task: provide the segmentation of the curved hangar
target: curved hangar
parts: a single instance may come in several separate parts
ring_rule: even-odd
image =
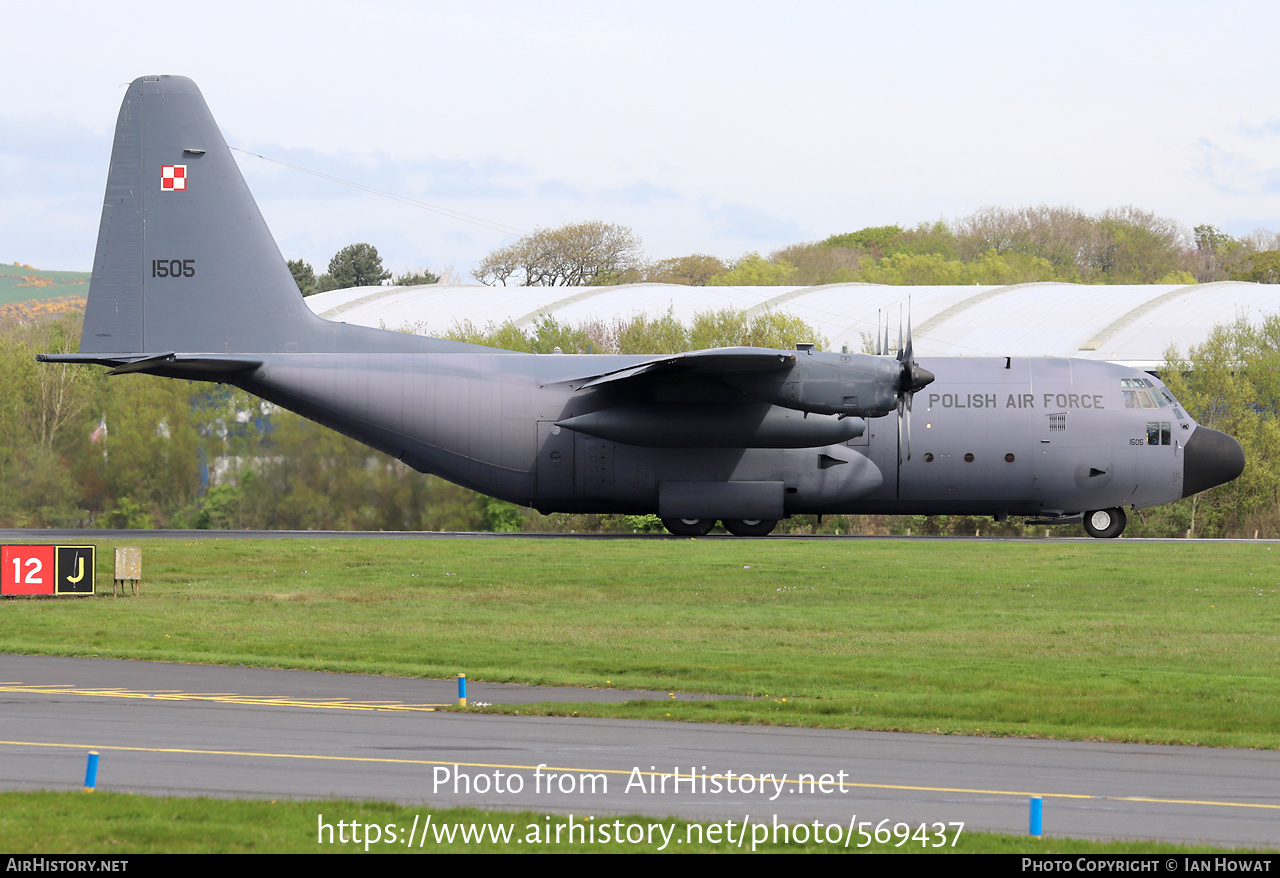
[[[656,318],[669,312],[687,324],[700,312],[730,308],[753,314],[769,308],[796,315],[828,340],[830,350],[863,351],[875,336],[877,324],[888,323],[894,340],[900,313],[910,307],[916,353],[923,356],[1067,357],[1111,362],[1158,371],[1170,344],[1183,353],[1205,340],[1214,326],[1244,316],[1253,321],[1278,309],[1274,286],[1237,282],[1222,282],[1196,285],[1089,285],[1033,283],[1004,286],[900,286],[841,284],[807,287],[702,287],[649,284],[591,287],[488,287],[477,285],[439,285],[342,289],[312,296],[305,302],[324,319],[440,336],[466,320],[478,327],[509,322],[526,329],[547,315],[569,326],[584,321],[625,319],[640,313]]]

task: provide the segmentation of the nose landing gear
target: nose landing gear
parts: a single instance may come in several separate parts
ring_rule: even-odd
[[[1127,521],[1126,515],[1122,508],[1115,508],[1088,512],[1083,516],[1083,526],[1088,535],[1094,538],[1106,539],[1119,537],[1125,528]]]

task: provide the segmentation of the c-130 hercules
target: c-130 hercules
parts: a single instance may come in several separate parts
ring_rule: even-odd
[[[1095,361],[996,357],[912,359],[910,334],[897,356],[734,348],[664,356],[534,355],[325,321],[308,310],[198,88],[183,76],[148,76],[131,83],[119,114],[79,355],[41,355],[44,362],[96,363],[128,372],[229,383],[429,472],[484,493],[545,512],[657,513],[675,535],[705,535],[719,520],[736,535],[767,535],[782,517],[805,513],[957,514],[1034,517],[1051,524],[1081,521],[1093,537],[1116,537],[1126,525],[1124,510],[1167,503],[1233,479],[1244,470],[1244,452],[1232,437],[1196,424],[1157,379],[1135,369]],[[926,424],[910,451],[909,417],[913,394],[922,394]]]

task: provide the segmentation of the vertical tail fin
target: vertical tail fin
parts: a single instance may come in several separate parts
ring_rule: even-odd
[[[130,85],[118,117],[81,346],[82,353],[163,351],[238,352],[285,351],[327,333],[304,303],[286,265],[198,88],[190,79],[176,76],[140,77]]]
[[[325,321],[309,310],[198,88],[189,78],[149,75],[130,84],[118,118],[79,356],[47,356],[48,361],[86,361],[106,364],[131,363],[131,371],[153,371],[172,361],[156,354],[475,352],[492,350],[462,343]]]

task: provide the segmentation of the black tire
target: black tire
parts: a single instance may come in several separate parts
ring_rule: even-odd
[[[754,520],[726,519],[722,521],[726,530],[737,536],[751,537],[766,536],[772,532],[777,524],[777,520]]]
[[[1083,524],[1085,530],[1092,538],[1106,539],[1117,538],[1123,531],[1127,523],[1126,515],[1122,507],[1088,512],[1084,515]]]
[[[703,536],[709,533],[716,523],[716,519],[688,519],[668,518],[661,521],[670,534],[678,536],[696,537]]]

